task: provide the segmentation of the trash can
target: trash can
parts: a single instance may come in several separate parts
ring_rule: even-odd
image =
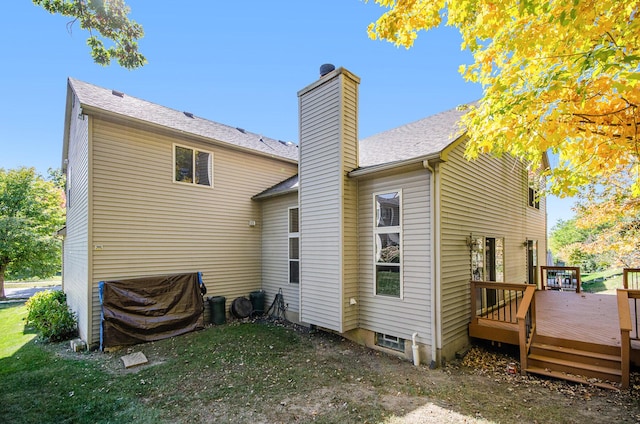
[[[207,297],[203,299],[203,318],[204,324],[209,324],[211,321],[211,310],[210,299],[211,298]]]
[[[265,294],[264,290],[257,290],[259,291],[254,291],[250,293],[250,300],[252,304],[253,309],[252,316],[260,316],[264,314]]]
[[[211,323],[219,325],[226,323],[226,298],[223,296],[214,296],[209,299],[210,307]]]

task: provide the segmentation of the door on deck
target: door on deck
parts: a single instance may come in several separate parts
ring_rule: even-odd
[[[473,236],[471,245],[472,263],[472,279],[476,281],[487,281],[504,282],[504,239],[496,237]],[[501,300],[497,290],[487,289],[484,296],[478,299],[479,304],[475,307],[480,310],[487,308],[491,308],[499,304]]]
[[[537,240],[527,240],[527,284],[537,284],[537,255]]]

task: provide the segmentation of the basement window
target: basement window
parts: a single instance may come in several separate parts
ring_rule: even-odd
[[[212,180],[213,174],[212,170],[213,162],[213,153],[179,145],[174,145],[174,181],[176,182],[202,186],[213,187]]]
[[[376,333],[376,345],[398,351],[403,352],[405,351],[405,346],[404,348],[405,340],[398,337],[385,334],[381,333]]]

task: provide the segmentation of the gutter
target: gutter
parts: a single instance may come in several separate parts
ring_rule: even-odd
[[[357,168],[346,175],[351,178],[357,178],[383,171],[393,170],[397,168],[414,165],[420,165],[424,166],[425,163],[432,162],[436,163],[440,161],[440,152],[431,154],[406,160],[402,160],[386,163],[359,168]]]

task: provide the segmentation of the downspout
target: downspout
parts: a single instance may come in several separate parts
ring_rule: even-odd
[[[430,210],[431,219],[430,220],[430,244],[431,248],[430,267],[430,300],[431,304],[430,313],[431,352],[430,369],[436,368],[437,362],[437,328],[436,321],[437,291],[436,280],[437,274],[436,269],[437,263],[436,258],[438,253],[435,246],[436,234],[436,214],[435,185],[436,173],[427,160],[423,160],[423,167],[430,171]]]

